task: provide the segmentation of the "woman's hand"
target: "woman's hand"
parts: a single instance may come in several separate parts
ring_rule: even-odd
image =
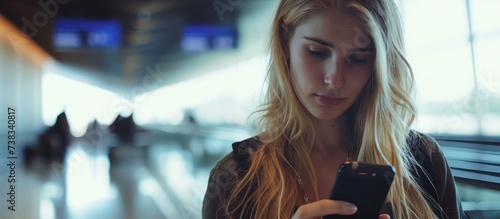
[[[300,206],[292,217],[292,219],[310,219],[320,217],[324,215],[338,214],[341,215],[350,215],[354,214],[357,210],[356,206],[350,203],[341,201],[336,201],[327,199],[323,199],[318,201]],[[389,215],[385,214],[381,214],[378,219],[390,219]]]

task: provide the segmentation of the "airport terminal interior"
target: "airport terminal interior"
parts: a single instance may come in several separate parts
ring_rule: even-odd
[[[202,218],[202,206],[210,171],[221,158],[232,151],[232,143],[249,138],[257,134],[254,112],[262,101],[268,64],[267,37],[279,0],[38,0],[1,0],[0,5],[0,146],[0,218],[15,219],[75,219]],[[412,128],[436,138],[454,176],[463,209],[471,219],[500,219],[500,71],[497,58],[500,50],[500,0],[456,0],[430,1],[395,0],[401,12],[405,29],[406,53],[415,75],[418,118]]]

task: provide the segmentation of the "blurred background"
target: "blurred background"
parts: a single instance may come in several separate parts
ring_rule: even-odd
[[[201,208],[210,170],[221,157],[231,151],[231,142],[242,140],[255,134],[250,116],[261,99],[267,62],[265,46],[277,0],[0,0],[0,128],[0,188],[1,218],[74,219],[101,218],[201,218]],[[433,136],[439,141],[455,176],[463,207],[472,218],[500,218],[500,71],[498,59],[500,48],[500,0],[397,0],[404,17],[407,52],[417,80],[418,121],[414,128]]]

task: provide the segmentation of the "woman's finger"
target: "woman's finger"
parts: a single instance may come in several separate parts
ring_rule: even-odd
[[[390,219],[390,216],[387,214],[381,214],[380,216],[379,214],[379,219]]]
[[[295,213],[291,219],[307,219],[311,218],[320,217],[324,215],[329,215],[333,214],[346,215],[354,214],[357,210],[356,206],[350,203],[341,201],[335,201],[327,199],[323,199],[316,202],[311,203],[300,206]]]

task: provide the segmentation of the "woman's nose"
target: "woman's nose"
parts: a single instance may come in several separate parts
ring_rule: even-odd
[[[333,89],[337,90],[343,87],[345,82],[344,80],[343,71],[342,73],[343,67],[341,61],[337,59],[335,59],[331,61],[333,62],[327,64],[325,68],[324,83]]]

